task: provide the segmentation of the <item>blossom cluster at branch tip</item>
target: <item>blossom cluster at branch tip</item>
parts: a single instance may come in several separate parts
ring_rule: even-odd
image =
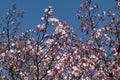
[[[40,25],[41,24],[37,25],[37,31],[39,32],[44,31],[45,27],[45,25],[44,24]]]

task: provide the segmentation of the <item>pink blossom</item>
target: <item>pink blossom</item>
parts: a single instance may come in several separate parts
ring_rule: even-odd
[[[48,76],[53,77],[54,73],[53,75],[53,71],[49,70],[48,69],[47,74]]]
[[[58,22],[60,21],[56,18],[49,18],[48,21],[51,22]]]
[[[9,51],[12,53],[16,52],[12,49]]]
[[[106,14],[106,12],[104,10],[102,14],[103,14],[104,17]]]
[[[22,78],[25,77],[25,74],[22,72],[19,73],[19,74]]]
[[[33,66],[31,66],[32,71],[33,70],[37,70],[37,68],[34,64]]]
[[[99,8],[98,4],[95,4],[94,7],[95,9]]]
[[[41,17],[42,22],[44,19],[45,21],[45,17]]]
[[[44,24],[40,25],[41,24],[37,25],[37,31],[39,32],[44,30],[45,26]]]
[[[74,71],[78,71],[79,69],[75,66],[72,67],[72,68]]]
[[[93,11],[95,9],[93,7],[89,7],[89,11]]]
[[[0,55],[1,57],[5,57],[5,53],[1,53]]]
[[[44,12],[48,12],[48,9],[45,9]]]
[[[48,39],[45,43],[47,47],[51,47],[50,46],[54,40],[52,39]]]

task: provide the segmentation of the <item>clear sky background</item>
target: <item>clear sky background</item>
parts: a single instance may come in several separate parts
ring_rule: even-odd
[[[80,3],[81,3],[86,0],[0,0],[0,15],[3,15],[5,12],[6,11],[10,8],[11,8],[12,4],[16,3],[18,8],[18,10],[25,10],[25,14],[23,19],[22,22],[23,26],[22,24],[21,28],[22,26],[22,30],[26,30],[29,29],[37,27],[35,26],[41,23],[41,17],[43,14],[44,9],[47,8],[48,8],[49,5],[53,6],[54,10],[54,16],[59,19],[67,22],[69,26],[71,26],[75,28],[73,29],[77,29],[79,25],[79,22],[76,17],[76,14],[79,9]],[[101,11],[104,10],[113,9],[115,7],[115,3],[114,0],[93,0],[96,2],[100,4]]]

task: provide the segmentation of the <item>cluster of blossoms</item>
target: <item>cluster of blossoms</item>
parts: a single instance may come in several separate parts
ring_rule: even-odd
[[[1,30],[0,33],[0,79],[3,80],[57,80],[119,80],[120,78],[120,25],[120,21],[112,11],[110,9],[108,12],[104,11],[103,10],[102,14],[97,14],[93,12],[100,8],[99,7],[97,3],[92,6],[92,0],[87,0],[82,4],[80,6],[80,10],[77,14],[78,19],[80,20],[80,24],[79,29],[84,32],[85,32],[88,37],[87,39],[82,39],[74,33],[74,30],[63,21],[58,21],[60,20],[54,17],[53,16],[53,9],[50,5],[48,9],[44,9],[45,15],[40,19],[45,22],[45,23],[37,25],[36,29],[31,29],[26,31],[20,35],[19,36],[15,35],[10,36],[9,31],[8,33],[9,28],[5,28],[7,29],[5,32]],[[102,21],[106,21],[106,17],[107,15],[110,19],[109,23],[106,25],[102,27],[98,24]],[[48,34],[47,29],[53,27],[55,28],[51,29],[50,29],[52,33]],[[8,12],[6,15],[8,16]],[[13,22],[12,24],[9,25],[13,25]]]
[[[45,20],[48,19],[48,16],[52,16],[53,10],[52,6],[49,6],[49,8],[44,10],[44,11],[46,14],[42,16],[44,17],[41,17],[41,20]]]
[[[44,31],[45,25],[44,24],[40,25],[41,24],[37,25],[37,30],[38,32],[43,31]]]

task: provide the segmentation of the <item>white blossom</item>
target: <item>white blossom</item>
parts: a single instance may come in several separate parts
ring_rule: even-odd
[[[0,56],[5,57],[5,53],[1,53]]]
[[[103,10],[103,16],[107,15],[106,14],[105,10],[104,12]]]
[[[58,22],[60,21],[56,18],[50,18],[49,17],[48,22]]]
[[[91,11],[95,9],[93,7],[89,7],[89,11]]]
[[[12,49],[9,51],[12,53],[14,53],[14,50]]]
[[[48,9],[45,9],[44,12],[48,12]]]
[[[49,76],[53,76],[53,71],[49,70],[47,72],[48,77]]]

